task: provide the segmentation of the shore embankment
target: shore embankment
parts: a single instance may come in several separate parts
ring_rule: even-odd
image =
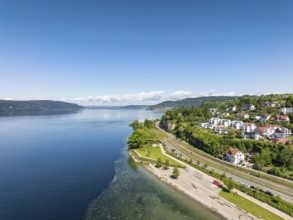
[[[177,159],[166,153],[162,145],[159,145],[162,153],[166,156],[182,165],[183,168],[179,168],[181,173],[178,179],[171,178],[172,174],[173,168],[166,169],[162,167],[160,168],[156,167],[153,162],[149,161],[142,161],[135,157],[140,155],[135,150],[133,155],[129,153],[136,162],[140,163],[144,163],[147,165],[143,167],[145,167],[162,181],[168,184],[187,195],[194,200],[199,202],[214,212],[215,212],[222,216],[226,219],[253,220],[260,219],[251,214],[232,203],[223,198],[218,195],[222,189],[213,184],[214,178],[181,161]],[[274,208],[247,195],[244,195],[236,190],[232,190],[238,195],[243,197],[259,206],[280,217],[287,220],[293,220],[292,217]]]
[[[213,178],[178,160],[181,163],[187,167],[180,170],[180,175],[178,179],[171,178],[173,169],[171,168],[167,169],[155,167],[152,163],[149,163],[144,166],[146,168],[152,173],[157,176],[160,180],[170,185],[179,191],[185,194],[196,201],[199,202],[214,212],[229,220],[255,220],[259,219],[255,217],[222,198],[217,195],[222,190],[215,185],[213,183],[214,178]],[[140,161],[131,154],[130,155],[136,162]]]

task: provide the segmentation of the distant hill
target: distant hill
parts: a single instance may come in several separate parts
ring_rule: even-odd
[[[126,106],[122,106],[122,109],[145,109],[151,106],[147,105],[128,105]]]
[[[116,109],[146,109],[146,108],[150,106],[148,105],[127,105],[125,106],[87,106],[84,108],[91,109],[111,109],[109,110]]]
[[[231,100],[237,98],[237,96],[209,96],[207,97],[188,98],[182,100],[174,101],[165,101],[161,103],[151,106],[147,109],[152,110],[160,110],[178,107],[183,106],[199,106],[204,103],[211,102],[219,102]]]
[[[76,104],[69,103],[58,101],[43,100],[29,101],[14,101],[0,100],[0,116],[8,116],[29,115],[44,115],[63,114],[76,112],[82,109],[83,109],[83,107]]]

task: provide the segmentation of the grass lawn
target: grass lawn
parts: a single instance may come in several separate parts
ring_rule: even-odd
[[[259,218],[265,219],[268,220],[284,220],[284,219],[267,210],[248,200],[238,195],[234,195],[233,193],[229,193],[224,191],[222,191],[218,194],[222,197],[246,211]]]
[[[162,153],[159,147],[145,146],[145,148],[134,149],[141,155],[141,156],[152,159],[156,161],[160,157],[163,163],[168,159],[169,160],[169,164],[172,166],[177,165],[175,166],[181,167],[183,166],[179,163],[173,160]]]

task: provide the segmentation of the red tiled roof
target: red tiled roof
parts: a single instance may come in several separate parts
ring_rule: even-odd
[[[275,118],[280,119],[286,120],[288,117],[289,116],[283,115],[279,115]]]
[[[264,127],[269,128],[276,127],[280,128],[280,126],[276,124],[270,124]]]
[[[230,149],[227,151],[228,154],[235,155],[238,153],[238,150],[234,148],[230,147],[232,148],[228,148]]]
[[[263,127],[258,127],[259,131],[263,133],[265,132],[265,128]]]

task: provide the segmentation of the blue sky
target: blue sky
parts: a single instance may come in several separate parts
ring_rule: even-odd
[[[283,93],[293,93],[293,1],[289,0],[191,0],[98,0],[94,1],[78,0],[0,0],[0,99],[45,99],[62,100],[87,104],[143,104],[156,103],[163,100],[208,95],[229,95]]]

